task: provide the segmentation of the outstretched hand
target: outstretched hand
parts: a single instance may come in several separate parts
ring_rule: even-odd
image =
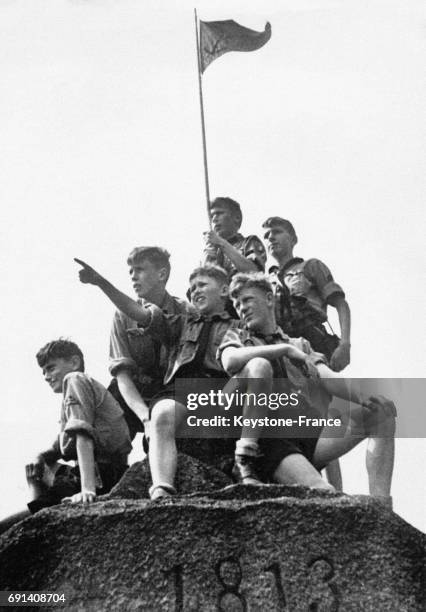
[[[74,258],[74,261],[79,264],[82,268],[79,272],[79,281],[85,284],[99,285],[103,277],[90,266],[86,263],[78,258]]]

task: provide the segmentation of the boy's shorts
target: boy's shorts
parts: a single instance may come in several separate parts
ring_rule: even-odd
[[[293,438],[289,439],[279,438],[260,438],[259,445],[262,456],[259,460],[259,464],[262,478],[265,482],[271,481],[274,473],[282,461],[288,456],[294,454],[302,454],[313,466],[313,459],[318,438]]]
[[[56,471],[52,486],[46,487],[46,491],[36,499],[28,503],[28,508],[32,514],[44,508],[60,504],[64,497],[69,497],[77,493],[81,492],[81,484],[79,468],[64,464],[62,464]],[[127,465],[119,465],[102,463],[98,463],[97,466],[102,482],[102,488],[97,488],[96,495],[102,495],[108,493],[111,489],[118,481],[127,469]]]

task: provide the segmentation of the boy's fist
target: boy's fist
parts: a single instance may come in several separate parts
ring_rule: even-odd
[[[80,265],[83,269],[79,271],[79,278],[82,283],[89,284],[98,285],[102,279],[101,275],[98,274],[93,268],[83,261],[74,257],[74,261]]]

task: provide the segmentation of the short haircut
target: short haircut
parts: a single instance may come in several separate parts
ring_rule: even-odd
[[[239,221],[240,226],[242,222],[242,213],[241,208],[239,203],[231,198],[221,196],[216,198],[211,202],[209,204],[209,211],[216,206],[222,206],[228,210],[232,216],[236,217]]]
[[[220,284],[229,285],[228,274],[224,269],[219,266],[212,264],[207,265],[198,267],[192,271],[189,278],[189,282],[197,276],[206,276],[214,279]]]
[[[71,341],[63,338],[58,338],[60,339],[49,342],[37,352],[36,357],[39,366],[43,368],[50,359],[62,358],[68,360],[77,355],[80,359],[80,366],[79,371],[84,372],[85,367],[83,354],[78,345]]]
[[[231,299],[236,299],[245,288],[255,288],[260,290],[266,295],[273,292],[273,288],[266,275],[260,272],[252,272],[250,273],[237,273],[232,279],[230,286],[230,292],[229,292]]]
[[[127,264],[131,266],[138,264],[145,260],[150,262],[158,270],[162,268],[165,268],[167,272],[166,282],[168,280],[171,268],[170,263],[170,255],[168,251],[163,248],[155,246],[145,246],[143,247],[135,247],[130,253],[127,259]]]
[[[262,225],[262,228],[269,229],[275,226],[279,226],[283,227],[286,232],[292,237],[296,244],[298,239],[296,232],[292,223],[287,220],[277,216],[273,216],[268,218]]]

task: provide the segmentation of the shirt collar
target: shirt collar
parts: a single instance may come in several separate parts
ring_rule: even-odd
[[[198,312],[188,313],[188,319],[192,321],[203,321],[201,322],[208,321],[227,321],[232,318],[228,312],[224,311],[220,313],[216,313],[212,315],[204,315]]]
[[[243,235],[239,233],[236,233],[227,240],[231,245],[243,241],[244,239]]]
[[[287,342],[290,340],[289,335],[288,337],[278,325],[272,334],[263,334],[259,332],[254,333],[253,335],[264,340],[268,341],[268,343],[275,340],[279,340],[283,342]]]

